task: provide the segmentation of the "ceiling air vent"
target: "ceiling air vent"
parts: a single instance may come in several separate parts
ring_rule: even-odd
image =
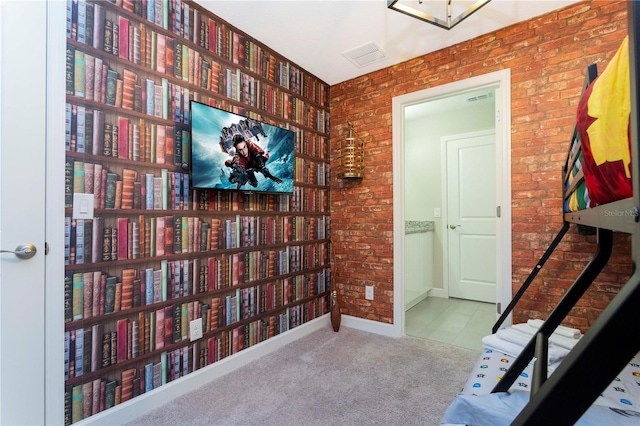
[[[490,92],[486,94],[479,94],[475,96],[470,97],[465,100],[468,102],[473,102],[485,100],[493,97],[493,93],[491,92]]]
[[[345,57],[352,63],[359,68],[388,58],[384,51],[374,42],[371,42],[341,54]]]

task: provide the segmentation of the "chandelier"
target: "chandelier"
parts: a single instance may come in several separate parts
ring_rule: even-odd
[[[437,18],[430,14],[408,5],[397,0],[388,0],[388,8],[429,23],[444,29],[449,30],[457,25],[491,1],[492,0],[479,0],[457,16],[452,18],[452,0],[446,0],[446,19]],[[418,6],[422,4],[424,0],[417,0]]]

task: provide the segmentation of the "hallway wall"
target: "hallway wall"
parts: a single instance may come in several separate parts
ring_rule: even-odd
[[[393,323],[393,220],[392,99],[397,96],[504,69],[511,68],[512,135],[512,204],[513,284],[515,293],[561,226],[562,215],[560,174],[572,131],[586,66],[595,61],[601,71],[614,54],[627,33],[626,2],[598,1],[587,0],[544,15],[331,87],[332,158],[350,120],[365,142],[365,178],[358,183],[340,181],[333,173],[331,185],[333,280],[340,293],[344,314],[386,323]],[[586,263],[594,246],[594,237],[583,237],[571,232],[550,260],[534,285],[532,296],[525,297],[514,316],[514,321],[545,316]],[[613,259],[594,287],[571,313],[566,323],[581,328],[590,325],[630,274],[630,238],[617,234]],[[367,284],[375,288],[375,301],[364,299]]]

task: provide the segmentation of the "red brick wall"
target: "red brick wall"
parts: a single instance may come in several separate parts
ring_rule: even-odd
[[[365,176],[361,183],[343,182],[333,176],[331,186],[333,261],[333,280],[339,292],[343,313],[354,316],[386,323],[393,323],[393,224],[392,97],[508,68],[511,68],[512,136],[512,196],[513,292],[516,292],[561,226],[560,172],[569,143],[586,66],[595,61],[601,71],[616,51],[627,32],[626,1],[585,1],[539,17],[331,87],[331,135],[333,154],[349,120],[365,141],[366,161]],[[587,262],[594,250],[594,237],[579,236],[573,228],[548,262],[515,312],[515,321],[520,322],[531,317],[544,318]],[[612,266],[608,266],[565,322],[583,329],[590,325],[631,273],[630,256],[630,238],[626,235],[616,235]],[[365,285],[375,286],[375,300],[371,302],[365,299]]]

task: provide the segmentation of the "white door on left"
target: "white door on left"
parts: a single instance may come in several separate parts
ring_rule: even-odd
[[[30,259],[21,259],[12,253],[0,253],[0,424],[45,424],[45,314],[45,201],[47,93],[47,1],[11,1],[1,0],[0,8],[0,249],[14,252],[19,245],[33,244],[37,253]]]

